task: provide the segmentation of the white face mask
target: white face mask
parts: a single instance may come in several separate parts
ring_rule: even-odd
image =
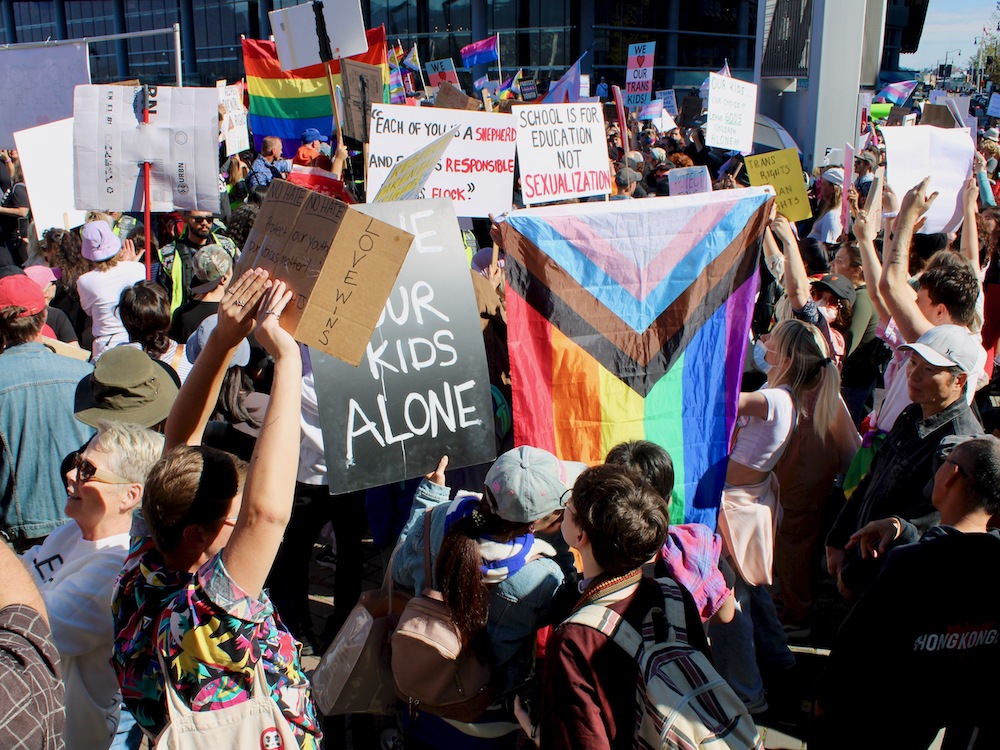
[[[321,142],[319,149],[321,154],[326,156],[330,156],[332,152],[330,144]]]
[[[768,350],[766,344],[762,340],[758,339],[754,344],[753,355],[754,364],[760,372],[766,374],[772,369],[772,365],[767,362],[765,358]]]

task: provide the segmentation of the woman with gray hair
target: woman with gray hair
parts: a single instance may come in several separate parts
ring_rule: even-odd
[[[121,422],[101,422],[95,435],[82,450],[69,456],[64,465],[68,496],[64,513],[72,520],[49,535],[43,543],[26,551],[20,558],[40,590],[48,611],[53,637],[62,662],[66,704],[66,749],[104,750],[109,747],[119,723],[120,694],[116,676],[110,664],[114,635],[111,608],[112,587],[123,567],[128,550],[133,511],[140,505],[147,473],[163,452],[163,437],[142,426]]]

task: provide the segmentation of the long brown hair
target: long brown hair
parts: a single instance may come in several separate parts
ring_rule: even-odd
[[[484,496],[473,513],[454,522],[445,534],[435,564],[435,579],[462,638],[463,646],[472,645],[479,653],[488,653],[488,643],[485,638],[489,609],[489,590],[481,570],[482,562],[478,544],[478,538],[488,537],[499,542],[508,541],[527,532],[531,528],[531,524],[509,522],[492,512],[488,496]]]

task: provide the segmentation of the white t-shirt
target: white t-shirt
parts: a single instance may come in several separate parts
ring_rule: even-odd
[[[108,747],[118,724],[121,699],[118,683],[110,661],[114,639],[111,603],[113,585],[124,564],[128,551],[130,538],[127,532],[96,541],[84,540],[79,526],[74,520],[52,532],[43,543],[30,549],[21,556],[21,561],[40,590],[48,613],[54,641],[60,656],[65,687],[66,718],[65,735],[67,750]]]
[[[835,209],[825,213],[816,220],[807,238],[830,244],[837,243],[843,231],[841,222],[840,211]]]
[[[145,268],[142,263],[131,261],[123,261],[107,271],[91,271],[78,277],[77,286],[82,308],[92,319],[92,331],[94,340],[92,360],[96,362],[105,349],[128,342],[128,336],[117,311],[121,293],[124,289],[145,278]]]

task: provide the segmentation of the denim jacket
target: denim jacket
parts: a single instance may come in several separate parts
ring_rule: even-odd
[[[63,459],[82,445],[94,434],[94,429],[74,419],[74,401],[77,384],[94,369],[91,364],[55,354],[39,341],[12,346],[0,355],[0,532],[9,539],[43,537],[65,522],[66,485],[60,471]]]
[[[487,631],[495,658],[494,678],[496,686],[506,695],[530,676],[536,631],[548,623],[547,615],[554,598],[563,582],[563,572],[554,560],[546,558],[537,558],[503,581],[491,587]],[[447,506],[450,494],[450,488],[434,484],[425,479],[418,486],[409,518],[400,536],[392,573],[394,581],[419,593],[425,588],[424,571],[424,513],[439,506]],[[432,569],[443,540],[446,513],[443,509],[431,514],[431,542]]]

